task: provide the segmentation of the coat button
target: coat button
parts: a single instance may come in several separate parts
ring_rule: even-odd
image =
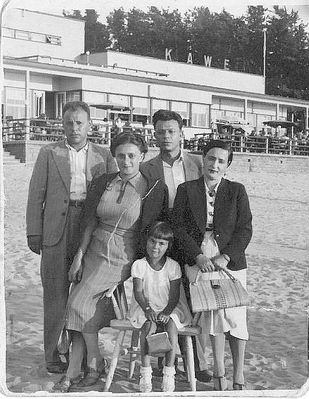
[[[64,212],[60,215],[65,216],[67,214]]]
[[[66,199],[65,198],[64,203],[68,203],[68,200]]]

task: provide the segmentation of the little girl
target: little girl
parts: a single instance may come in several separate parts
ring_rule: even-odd
[[[177,329],[181,328],[191,323],[191,314],[186,301],[183,288],[181,284],[181,270],[178,263],[165,254],[172,245],[173,237],[173,232],[167,223],[163,222],[155,222],[149,231],[146,246],[146,257],[135,261],[132,266],[131,273],[133,280],[133,290],[134,294],[128,318],[133,326],[141,329],[140,343],[141,349],[141,357],[142,365],[141,367],[140,392],[151,392],[152,388],[152,372],[146,339],[147,335],[155,332],[160,324],[164,326],[164,330],[167,331],[172,348],[166,355],[165,364],[163,371],[162,391],[167,392],[172,392],[175,388],[175,371],[174,364],[177,346]]]

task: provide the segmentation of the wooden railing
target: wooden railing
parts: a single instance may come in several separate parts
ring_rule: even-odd
[[[58,120],[43,119],[39,119],[15,119],[6,121],[3,125],[3,142],[26,140],[47,141],[58,141],[64,139],[64,132],[62,122]],[[92,129],[87,136],[89,140],[96,143],[110,145],[112,137],[115,133],[113,127],[109,125],[99,125],[94,124]],[[139,131],[144,136],[146,141],[149,146],[155,145],[152,129],[146,128],[140,128],[136,129],[133,127],[128,127],[124,126],[121,131]]]
[[[189,140],[184,140],[184,148],[193,151],[200,151],[210,138],[218,138],[230,142],[232,147],[233,151],[244,153],[258,153],[275,154],[296,155],[309,156],[309,139],[276,138],[263,136],[255,136],[223,135],[210,133],[206,134],[202,137]],[[61,120],[39,119],[15,119],[6,121],[3,125],[3,142],[17,141],[21,140],[54,141],[62,140],[64,137],[64,133]],[[100,144],[105,144],[109,146],[114,133],[112,125],[94,124],[92,131],[87,135],[90,141]],[[153,133],[153,129],[140,127],[135,130],[139,132],[144,136],[147,143],[150,147],[157,145]],[[124,126],[122,131],[134,131],[134,128]]]
[[[230,143],[234,152],[277,154],[309,156],[309,139],[276,138],[263,136],[253,136],[225,135],[217,135],[215,138],[221,139]],[[202,138],[194,139],[185,142],[184,147],[192,151],[201,151],[208,140],[214,136],[209,135]]]

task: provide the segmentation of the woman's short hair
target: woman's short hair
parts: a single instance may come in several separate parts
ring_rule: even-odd
[[[168,121],[173,120],[177,121],[178,125],[179,125],[179,129],[182,129],[183,125],[183,121],[181,115],[178,113],[174,111],[164,110],[165,109],[160,109],[153,114],[153,119],[152,117],[154,129],[155,127],[156,129],[156,124],[159,120],[164,121]]]
[[[220,148],[225,150],[228,151],[228,166],[232,163],[233,157],[233,152],[230,143],[222,140],[209,140],[203,148],[203,159],[209,151],[213,148]]]
[[[113,139],[111,143],[110,150],[113,157],[115,157],[115,153],[116,149],[119,145],[126,144],[132,144],[136,145],[139,149],[141,153],[147,153],[148,149],[148,147],[144,139],[140,134],[132,132],[124,132],[126,133],[121,133],[115,136]]]
[[[90,119],[90,109],[87,103],[86,103],[82,101],[73,101],[65,104],[63,108],[62,113],[64,115],[66,111],[70,110],[71,111],[78,111],[76,110],[81,109],[83,110],[87,113],[88,119],[89,121]]]
[[[155,221],[149,229],[147,234],[147,238],[152,237],[159,239],[165,240],[169,242],[169,250],[171,247],[173,242],[174,236],[173,231],[168,223],[160,221]]]

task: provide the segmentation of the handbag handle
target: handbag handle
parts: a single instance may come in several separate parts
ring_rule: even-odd
[[[221,269],[219,270],[215,270],[217,271],[221,271],[225,272],[230,279],[234,282],[236,281],[236,278],[227,270],[229,269]],[[198,280],[201,275],[201,270],[199,270],[196,276],[195,282],[192,284],[197,284]]]

